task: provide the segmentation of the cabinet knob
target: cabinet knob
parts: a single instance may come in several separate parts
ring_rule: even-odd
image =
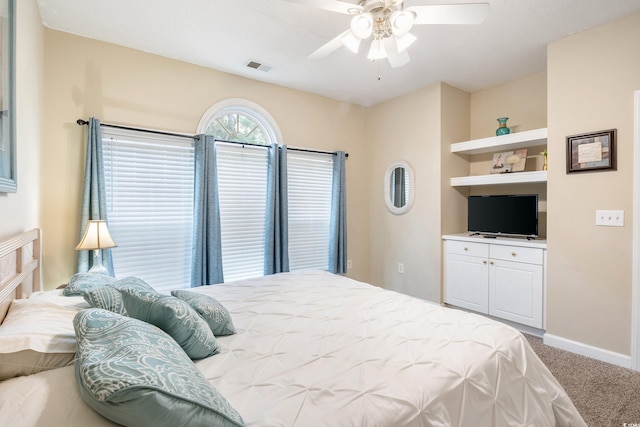
[[[516,257],[517,253],[516,255],[516,252],[512,252],[511,255],[514,257]]]
[[[487,260],[483,260],[483,264],[487,264]]]
[[[494,261],[490,261],[490,265],[494,265]]]
[[[464,251],[468,251],[468,247],[464,247],[463,249]]]

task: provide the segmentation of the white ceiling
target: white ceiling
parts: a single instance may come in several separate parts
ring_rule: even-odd
[[[306,56],[349,27],[350,16],[311,7],[312,0],[113,0],[38,0],[42,21],[46,27],[132,48],[246,77],[361,105],[369,106],[440,81],[471,92],[546,70],[546,45],[550,42],[618,18],[640,11],[640,0],[405,0],[405,7],[426,4],[450,4],[468,2],[489,2],[491,10],[489,17],[480,25],[420,25],[411,30],[419,39],[408,49],[412,61],[401,68],[391,68],[386,60],[375,62],[367,60],[365,48],[357,55],[343,47],[324,59],[308,60]],[[245,67],[250,60],[273,67],[267,72]],[[358,0],[343,0],[354,3]]]

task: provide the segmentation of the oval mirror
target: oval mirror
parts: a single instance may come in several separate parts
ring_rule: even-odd
[[[396,215],[401,215],[409,211],[413,205],[415,190],[415,182],[413,169],[406,161],[400,160],[389,165],[385,174],[384,191],[385,204],[390,212]]]

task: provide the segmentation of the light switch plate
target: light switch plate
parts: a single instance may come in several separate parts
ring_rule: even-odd
[[[596,226],[613,226],[620,227],[624,226],[624,210],[596,210]]]

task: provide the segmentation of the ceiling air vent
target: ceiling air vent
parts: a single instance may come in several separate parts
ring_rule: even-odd
[[[273,67],[254,61],[249,61],[246,65],[247,67],[266,72],[270,71]]]

